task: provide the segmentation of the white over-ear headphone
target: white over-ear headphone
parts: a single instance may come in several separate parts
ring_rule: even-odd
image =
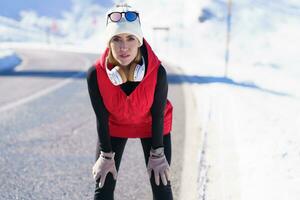
[[[142,58],[142,65],[138,64],[135,66],[131,66],[130,68],[128,77],[127,78],[126,74],[122,68],[118,66],[115,66],[113,69],[109,70],[107,66],[107,62],[106,62],[105,66],[107,74],[111,82],[115,85],[120,85],[128,81],[140,82],[144,78],[145,72],[145,64],[143,56]]]

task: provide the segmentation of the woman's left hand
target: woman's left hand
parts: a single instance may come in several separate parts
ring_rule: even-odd
[[[149,178],[151,178],[152,171],[153,169],[156,186],[160,184],[160,177],[161,179],[163,184],[166,185],[167,185],[167,181],[171,180],[170,179],[170,167],[168,163],[164,154],[164,149],[162,146],[161,148],[155,149],[156,150],[151,149],[147,167],[148,175],[149,173]]]

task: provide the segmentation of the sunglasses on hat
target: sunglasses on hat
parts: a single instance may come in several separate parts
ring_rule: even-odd
[[[136,12],[132,11],[128,11],[126,12],[113,12],[109,14],[108,13],[107,23],[105,24],[108,24],[108,18],[113,22],[119,22],[122,18],[122,14],[124,14],[126,20],[130,22],[132,22],[136,20],[139,16],[140,15]]]

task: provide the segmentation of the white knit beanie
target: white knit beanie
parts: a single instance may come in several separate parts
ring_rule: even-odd
[[[108,16],[108,15],[113,12],[122,12],[133,11],[138,13],[138,11],[134,9],[130,6],[127,4],[118,4],[107,12],[106,18],[107,23],[106,28],[106,42],[108,46],[112,37],[119,34],[124,33],[132,34],[132,35],[136,36],[140,44],[141,47],[143,43],[143,35],[140,22],[140,19],[138,18],[134,21],[131,22],[126,20],[123,13],[121,20],[117,22],[112,22]]]

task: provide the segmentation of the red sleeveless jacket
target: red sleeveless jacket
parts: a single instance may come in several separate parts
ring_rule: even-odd
[[[129,96],[119,87],[112,84],[105,70],[105,61],[108,54],[108,48],[96,63],[97,77],[99,89],[105,106],[109,113],[109,131],[111,136],[126,138],[147,138],[152,136],[152,118],[150,110],[153,102],[157,78],[158,70],[160,62],[152,50],[148,43],[144,40],[147,49],[148,57],[148,64],[146,73],[143,79]],[[164,128],[163,133],[165,135],[171,131],[172,125],[172,112],[173,108],[168,99],[167,101],[164,114]]]

